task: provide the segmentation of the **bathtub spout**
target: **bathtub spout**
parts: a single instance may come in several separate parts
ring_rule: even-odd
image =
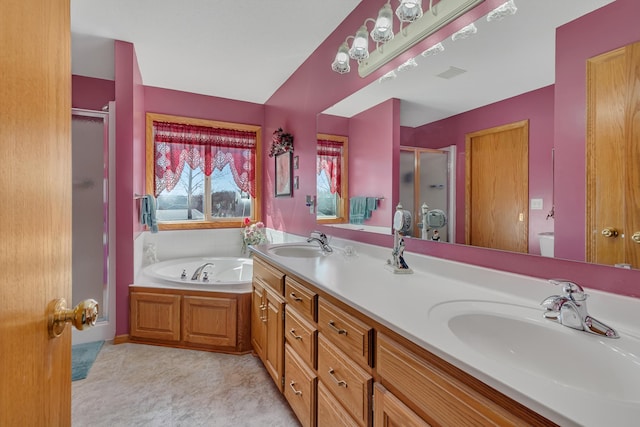
[[[202,273],[204,269],[208,266],[214,266],[214,264],[209,262],[207,263],[206,263],[197,268],[191,278],[192,281],[199,281]]]

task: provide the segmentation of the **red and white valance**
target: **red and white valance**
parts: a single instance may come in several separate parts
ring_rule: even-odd
[[[155,171],[155,195],[157,196],[164,190],[171,191],[178,184],[185,164],[189,165],[193,169],[199,168],[206,176],[210,176],[214,169],[222,170],[225,166],[229,165],[235,182],[241,190],[255,197],[255,178],[256,132],[217,128],[203,126],[153,121],[154,135]]]

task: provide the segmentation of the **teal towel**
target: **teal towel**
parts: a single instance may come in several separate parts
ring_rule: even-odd
[[[376,210],[377,208],[377,203],[378,199],[375,197],[367,197],[366,200],[366,204],[365,219],[367,219],[371,217],[372,211]]]
[[[363,224],[366,214],[366,197],[351,197],[350,200],[350,209],[349,222],[352,224]]]
[[[140,220],[142,225],[147,225],[151,233],[158,233],[158,227],[156,215],[156,200],[154,196],[148,194],[141,197],[140,202]]]

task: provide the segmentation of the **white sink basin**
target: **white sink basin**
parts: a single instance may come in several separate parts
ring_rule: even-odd
[[[292,244],[287,244],[270,247],[266,250],[271,254],[283,257],[304,258],[316,258],[326,256],[330,254],[322,251],[318,245]]]
[[[454,336],[463,352],[473,351],[478,357],[490,359],[489,363],[496,363],[546,378],[555,386],[563,386],[610,399],[626,402],[640,402],[640,341],[623,333],[619,339],[604,338],[566,327],[542,317],[543,309],[488,301],[468,300],[458,300],[435,305],[429,312],[429,318],[444,324],[444,330]]]

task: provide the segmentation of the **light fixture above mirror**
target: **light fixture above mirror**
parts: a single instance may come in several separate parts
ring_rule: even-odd
[[[339,48],[332,66],[333,71],[343,74],[350,72],[349,58],[358,61],[358,72],[361,77],[365,77],[427,37],[484,1],[485,0],[442,0],[433,6],[433,0],[429,2],[429,13],[423,14],[421,0],[401,0],[395,14],[400,23],[400,31],[394,36],[393,29],[393,16],[390,4],[391,0],[387,0],[386,4],[380,9],[376,19],[368,18],[358,30],[354,36],[349,36]],[[368,40],[369,34],[376,43],[376,48],[369,53],[368,46]],[[370,35],[366,26],[368,22],[375,22]],[[350,49],[347,42],[348,38],[354,38]],[[409,24],[403,27],[405,23]]]

